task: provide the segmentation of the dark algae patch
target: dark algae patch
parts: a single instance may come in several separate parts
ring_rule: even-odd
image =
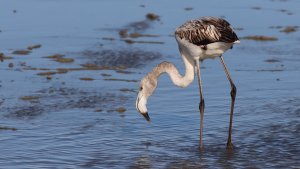
[[[158,41],[147,41],[141,40],[143,41],[139,40],[138,42],[138,40],[124,39],[123,41],[129,44],[139,43],[144,44],[164,44],[164,42]]]
[[[74,59],[72,58],[62,58],[64,57],[55,59],[56,62],[65,63],[70,63],[74,62]]]
[[[115,109],[110,109],[106,111],[108,112],[113,112],[124,113],[126,110],[127,109],[123,107],[119,107]]]
[[[52,80],[52,76],[51,75],[47,75],[49,76],[46,76],[47,81],[48,80]]]
[[[0,61],[3,62],[4,60],[4,54],[2,53],[0,53]]]
[[[280,62],[280,60],[274,59],[268,59],[264,61],[268,63],[273,63]]]
[[[122,107],[120,107],[116,109],[116,112],[123,113],[126,111],[126,108]]]
[[[125,93],[129,92],[133,92],[133,93],[137,91],[133,89],[123,88],[119,90],[122,92],[126,92]]]
[[[280,10],[276,10],[283,13],[286,13],[288,15],[293,15],[293,12],[290,11],[286,9],[278,9]]]
[[[130,36],[128,37],[133,38],[147,37],[159,37],[159,35],[144,34],[143,34],[136,32],[135,32],[128,35]]]
[[[57,69],[57,74],[64,74],[69,72],[70,71],[66,68],[57,68],[56,71]]]
[[[81,64],[82,67],[87,68],[94,69],[98,67],[96,64],[88,63],[84,64]]]
[[[185,7],[184,9],[185,11],[189,11],[193,10],[193,7]]]
[[[157,20],[159,20],[160,17],[158,17],[160,16],[154,13],[148,13],[146,16],[146,18],[152,21]]]
[[[16,50],[12,52],[12,54],[19,55],[27,55],[31,53],[31,51],[29,50]]]
[[[105,77],[109,77],[113,75],[105,73],[104,73],[101,73],[101,76]]]
[[[57,74],[63,74],[68,73],[69,69],[65,68],[57,68],[56,71],[50,71],[37,73],[37,75],[42,76],[49,76]]]
[[[17,128],[12,127],[0,126],[0,131],[5,130],[17,131]]]
[[[297,29],[300,27],[296,26],[288,26],[280,30],[280,32],[289,33],[295,32],[299,30]]]
[[[20,97],[21,100],[28,101],[37,100],[40,98],[37,96],[24,96]]]
[[[48,71],[52,69],[46,68],[39,68],[29,67],[25,67],[24,70],[39,70]]]
[[[61,58],[65,56],[62,54],[54,54],[52,55],[46,56],[43,58],[56,59]]]
[[[122,104],[127,103],[128,97],[123,95],[120,93],[116,94],[107,92],[90,90],[86,89],[84,90],[80,90],[75,88],[56,87],[52,87],[44,89],[34,92],[37,94],[34,96],[26,96],[25,99],[33,99],[38,98],[40,102],[20,102],[17,106],[9,107],[3,107],[2,110],[9,113],[3,115],[8,118],[32,119],[37,117],[45,113],[50,113],[55,111],[59,111],[77,109],[89,109],[94,112],[95,108],[101,108],[101,110],[109,110],[113,107],[117,107]]]
[[[87,81],[92,81],[96,79],[93,78],[85,77],[81,77],[83,78],[80,78],[80,80]]]
[[[244,39],[251,40],[260,41],[276,41],[279,39],[277,37],[267,36],[257,35],[253,35],[255,36],[246,36],[241,38]]]
[[[287,33],[291,33],[295,32],[299,30],[299,26],[271,26],[268,28],[275,29],[280,29],[280,32]]]
[[[9,63],[8,66],[9,68],[13,68],[14,66],[14,64],[13,63]]]
[[[0,61],[3,62],[4,60],[8,60],[13,59],[13,57],[7,56],[3,53],[0,53]]]
[[[103,67],[115,69],[117,68],[121,69],[132,68],[137,68],[141,66],[142,66],[148,62],[161,58],[161,54],[157,52],[148,51],[144,51],[139,49],[133,48],[128,48],[126,49],[116,50],[110,49],[99,51],[94,51],[88,50],[81,53],[81,55],[89,59],[90,61],[84,65],[86,66],[84,67]]]
[[[40,44],[36,44],[38,45],[32,45],[27,47],[28,50],[33,50],[34,49],[41,48],[43,46]]]
[[[258,6],[253,6],[255,7],[251,7],[251,9],[256,10],[261,10],[262,8]]]
[[[130,74],[134,73],[134,72],[123,70],[114,70],[118,73],[123,74]]]
[[[126,29],[121,29],[119,32],[119,36],[122,38],[126,38],[128,35],[128,30]]]
[[[9,113],[10,114],[6,114],[5,117],[9,118],[26,119],[32,119],[36,117],[41,115],[44,111],[44,109],[41,105],[35,104],[36,105],[32,105],[19,107],[8,108],[7,110]]]
[[[164,42],[157,41],[139,40],[133,40],[131,39],[143,37],[147,38],[158,37],[159,37],[159,35],[145,34],[143,32],[150,28],[153,23],[152,21],[159,20],[160,17],[157,15],[153,13],[149,13],[146,15],[146,19],[142,21],[132,22],[127,25],[123,28],[119,30],[119,35],[121,39],[121,41],[123,41],[128,44],[140,43],[141,44],[164,44]]]
[[[268,28],[273,29],[280,29],[284,27],[282,26],[271,26]]]
[[[66,58],[65,55],[61,54],[52,54],[54,55],[45,56],[44,58],[52,59],[57,62],[64,63],[70,63],[74,62],[74,59],[72,58]]]
[[[112,41],[117,40],[115,38],[111,37],[103,37],[102,40],[107,40]]]
[[[256,70],[259,72],[280,72],[285,70],[283,69],[276,68],[274,69],[264,69]]]
[[[34,68],[32,67],[24,68],[24,70],[45,70],[45,72],[41,72],[37,73],[37,75],[42,76],[49,76],[57,74],[64,74],[73,71],[88,71],[95,70],[93,71],[102,70],[108,70],[123,71],[121,70],[126,68],[124,67],[120,67],[112,66],[114,67],[102,66],[94,66],[92,67],[83,67],[65,68],[58,68],[54,69],[42,68]],[[108,74],[107,74],[107,76],[112,76]],[[127,71],[124,71],[124,75],[126,72]],[[106,74],[102,75],[105,76],[105,75]]]
[[[102,112],[104,110],[100,109],[97,109],[93,112]]]
[[[37,73],[37,75],[42,76],[48,76],[57,74],[57,72],[51,71],[47,72],[43,72]]]
[[[112,81],[116,81],[129,82],[138,82],[138,80],[131,80],[125,79],[111,78],[107,78],[103,80]]]

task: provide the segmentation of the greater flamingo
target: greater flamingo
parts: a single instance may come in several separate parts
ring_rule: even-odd
[[[167,73],[175,85],[183,88],[188,86],[194,79],[195,71],[197,72],[200,95],[200,100],[199,107],[201,119],[200,122],[200,148],[203,149],[202,136],[203,125],[204,105],[204,101],[200,71],[200,63],[205,59],[219,57],[231,86],[231,100],[230,119],[227,145],[227,149],[233,149],[233,145],[231,140],[233,115],[236,93],[236,88],[223,59],[222,54],[229,49],[231,49],[235,43],[240,43],[239,39],[228,22],[224,19],[215,17],[201,17],[203,18],[188,21],[176,29],[175,34],[179,49],[181,55],[185,66],[185,75],[181,76],[175,65],[169,62],[163,62],[159,64],[141,80],[138,95],[136,101],[136,109],[145,117],[148,122],[150,119],[146,105],[148,97],[152,95],[157,86],[158,77],[163,73]]]

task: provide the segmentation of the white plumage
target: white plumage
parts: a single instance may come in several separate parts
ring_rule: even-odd
[[[239,39],[227,21],[223,19],[214,17],[204,17],[199,19],[195,20],[188,21],[181,26],[176,29],[175,34],[176,39],[178,43],[180,49],[187,55],[192,58],[196,60],[203,60],[207,58],[212,58],[217,57],[223,54],[227,50],[231,48],[234,43],[239,43]]]

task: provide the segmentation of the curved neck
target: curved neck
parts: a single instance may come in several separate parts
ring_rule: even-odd
[[[152,71],[149,75],[152,74],[156,80],[162,73],[167,73],[170,77],[172,81],[176,86],[183,87],[187,87],[194,79],[194,72],[195,74],[194,68],[194,64],[192,60],[188,58],[183,54],[181,53],[182,58],[185,66],[185,72],[184,76],[180,75],[179,71],[178,70],[174,64],[169,62],[163,62],[157,65]]]
[[[185,55],[181,53],[182,57],[185,67],[185,72],[184,76],[181,76],[178,70],[173,63],[167,62],[163,62],[157,65],[146,77],[142,79],[136,102],[136,107],[139,112],[144,114],[144,116],[147,111],[147,107],[146,106],[148,97],[150,97],[155,90],[157,86],[157,82],[159,77],[162,73],[168,73],[172,81],[176,86],[183,87],[187,87],[194,79],[194,73],[195,75],[193,60],[189,59]]]

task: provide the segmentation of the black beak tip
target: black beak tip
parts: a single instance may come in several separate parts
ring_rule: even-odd
[[[144,113],[142,113],[142,114],[148,122],[150,122],[150,118],[148,114],[148,112]]]

